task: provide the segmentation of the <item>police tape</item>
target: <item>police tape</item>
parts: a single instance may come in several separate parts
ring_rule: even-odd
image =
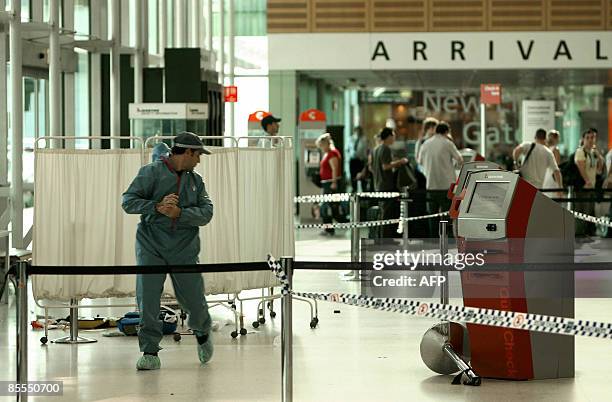
[[[365,198],[376,198],[381,199],[396,198],[400,197],[401,194],[398,192],[365,192],[361,193],[357,193],[360,197]]]
[[[333,193],[331,194],[308,195],[298,196],[294,197],[294,203],[307,203],[330,202],[345,202],[350,200],[351,193]],[[396,192],[364,192],[360,193],[354,193],[358,196],[362,198],[372,198],[381,199],[396,198],[400,196],[400,193]]]
[[[406,211],[405,204],[404,202],[400,202],[400,218],[399,216],[400,223],[396,231],[399,234],[403,234],[405,229],[407,225],[406,216]]]
[[[281,283],[283,296],[290,294],[300,297],[343,304],[385,311],[402,313],[418,317],[423,317],[474,324],[563,335],[603,338],[612,338],[612,323],[601,322],[538,314],[459,306],[432,302],[428,303],[412,300],[396,298],[375,298],[367,296],[341,293],[321,293],[297,292],[290,289],[289,282],[280,263],[269,255],[268,264],[274,272]]]
[[[294,197],[294,203],[307,203],[330,202],[344,202],[350,199],[350,193],[332,193],[334,194],[311,195],[307,195]]]
[[[412,217],[395,219],[372,221],[359,222],[337,223],[313,224],[296,224],[295,229],[311,229],[315,228],[324,229],[342,229],[365,228],[389,225],[400,224],[400,228],[402,222],[407,222],[446,216],[449,212],[441,212],[441,213]]]
[[[361,228],[365,228],[388,225],[396,224],[400,223],[400,219],[392,219],[388,220],[384,220],[374,221],[341,223],[312,224],[296,224],[295,227],[297,229],[310,229],[314,228],[325,229],[344,229]]]
[[[603,217],[599,218],[583,213],[571,210],[569,210],[574,216],[574,217],[583,221],[590,222],[596,224],[605,226],[610,227],[612,227],[612,223],[608,217]]]
[[[438,217],[443,217],[449,215],[448,211],[444,212],[442,212],[433,214],[417,216],[415,217],[411,217],[403,218],[403,220],[407,222],[412,221],[427,219]]]

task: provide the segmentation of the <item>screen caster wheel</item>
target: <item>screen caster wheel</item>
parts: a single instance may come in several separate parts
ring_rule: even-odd
[[[240,331],[240,335],[244,336],[245,334],[246,336],[247,332],[246,328],[241,328]]]
[[[273,318],[275,318],[277,314],[275,313],[277,312],[271,311],[270,313],[270,317]]]
[[[313,318],[310,322],[310,327],[311,329],[315,329],[317,327],[318,321]]]
[[[182,335],[177,333],[173,335],[173,340],[176,342],[180,342],[182,337],[180,336]]]
[[[238,333],[237,331],[232,331],[230,335],[231,335],[231,337],[235,339],[236,337],[237,339]]]
[[[252,324],[253,328],[256,328],[256,330],[259,326],[260,325],[258,321],[254,321]]]
[[[42,344],[44,345],[47,344],[48,340],[48,338],[44,336],[40,338],[41,345]]]

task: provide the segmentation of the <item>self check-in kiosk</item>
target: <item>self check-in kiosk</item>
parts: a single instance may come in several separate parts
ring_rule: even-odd
[[[456,221],[459,253],[483,254],[486,263],[480,270],[463,272],[461,276],[464,306],[471,307],[574,318],[574,272],[523,271],[496,269],[495,264],[535,263],[540,262],[573,262],[574,232],[574,220],[571,213],[541,193],[537,189],[514,173],[500,170],[469,171],[465,170],[464,183],[458,182],[455,188],[463,197],[457,204]],[[482,377],[518,380],[574,377],[574,338],[569,336],[481,325],[468,324],[472,367]]]
[[[457,220],[459,212],[459,207],[465,195],[465,187],[468,177],[473,173],[479,171],[490,171],[503,170],[496,163],[485,161],[479,161],[477,162],[467,162],[462,165],[457,181],[450,186],[447,196],[451,201],[451,205],[449,209],[449,215],[453,221],[452,227],[455,238],[458,238],[457,229]]]

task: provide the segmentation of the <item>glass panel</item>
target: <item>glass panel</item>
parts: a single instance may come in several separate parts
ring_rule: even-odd
[[[157,46],[158,36],[158,23],[159,25],[158,16],[158,0],[148,0],[148,52],[151,54],[157,54],[158,52]]]
[[[74,27],[75,31],[79,34],[85,35],[90,33],[89,3],[89,0],[75,0],[74,7]]]
[[[166,38],[166,47],[169,48],[174,46],[174,7],[172,1],[167,1],[166,14],[167,27]]]
[[[21,0],[21,17],[22,21],[27,20],[25,21],[30,20],[30,1],[28,0]]]
[[[48,21],[49,19],[49,8],[50,0],[43,0],[43,21]]]
[[[266,5],[266,0],[234,0],[235,24],[235,36],[265,36],[267,32]],[[219,27],[219,13],[221,0],[213,0],[213,19],[215,27]],[[228,23],[228,6],[226,1],[225,8],[225,27],[227,35]]]
[[[46,102],[48,89],[47,86],[47,80],[43,79],[38,79],[37,104],[38,131],[37,133],[38,137],[40,137],[48,135],[47,124],[46,115],[47,117],[47,106]]]
[[[74,115],[75,119],[75,136],[90,136],[90,107],[89,68],[89,56],[87,52],[77,50],[77,70],[75,74],[75,111]],[[89,149],[90,142],[86,140],[77,140],[75,143],[75,148],[80,149]]]
[[[127,16],[122,16],[123,19],[126,18],[128,19],[129,30],[129,34],[128,41],[130,47],[134,47],[136,42],[136,20],[135,22],[136,14],[135,6],[136,7],[135,1],[129,1],[128,6],[129,11]],[[142,18],[139,15],[138,18]]]
[[[37,94],[38,88],[38,80],[30,77],[24,77],[23,82],[23,101],[24,105],[23,112],[23,173],[23,178],[25,182],[33,182],[34,176],[34,153],[33,155],[34,140],[37,136],[38,130],[38,98]]]

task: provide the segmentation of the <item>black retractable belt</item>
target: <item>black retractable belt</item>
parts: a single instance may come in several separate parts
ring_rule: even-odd
[[[140,266],[47,266],[33,265],[28,268],[28,274],[33,275],[117,275],[140,274],[181,273],[233,272],[256,271],[265,271],[269,270],[268,266],[266,262],[249,262],[247,263],[231,263],[209,264],[177,265],[172,266],[166,265]]]

